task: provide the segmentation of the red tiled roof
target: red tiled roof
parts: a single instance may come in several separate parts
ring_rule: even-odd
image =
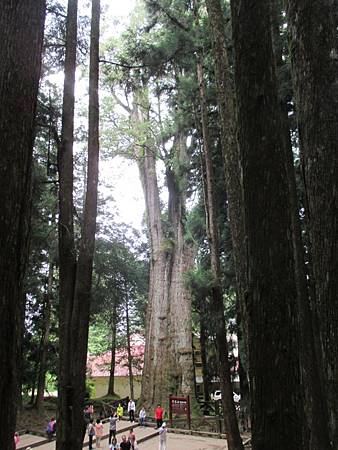
[[[90,377],[109,377],[110,373],[111,357],[111,351],[108,351],[100,355],[88,355],[87,360],[87,375]],[[144,352],[144,338],[140,336],[136,337],[132,337],[131,352],[133,358],[132,369],[133,375],[142,375]],[[128,376],[128,362],[127,351],[126,347],[121,349],[117,349],[115,355],[115,367],[114,376]]]

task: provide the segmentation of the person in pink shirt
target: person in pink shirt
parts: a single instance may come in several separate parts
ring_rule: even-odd
[[[19,434],[16,432],[15,431],[14,437],[15,449],[17,449],[17,445],[19,444],[20,440]]]
[[[96,444],[96,448],[100,448],[100,443],[103,436],[103,425],[100,419],[97,419],[96,421],[95,428]]]

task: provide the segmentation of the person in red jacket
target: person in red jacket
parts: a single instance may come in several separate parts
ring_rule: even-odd
[[[158,404],[156,409],[155,410],[155,419],[157,424],[157,428],[160,428],[162,425],[163,421],[164,409],[160,406],[162,405]]]

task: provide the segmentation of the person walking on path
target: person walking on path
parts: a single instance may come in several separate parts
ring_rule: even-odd
[[[54,417],[52,417],[48,423],[47,425],[46,432],[49,440],[51,440],[56,431],[56,421]]]
[[[93,438],[95,435],[95,428],[93,423],[93,419],[90,419],[90,421],[88,425],[87,429],[89,440],[89,450],[93,450]]]
[[[115,436],[112,440],[112,442],[109,446],[109,449],[112,450],[119,450],[120,448],[120,447],[117,441],[116,437]]]
[[[117,424],[118,418],[116,412],[112,411],[111,415],[109,418],[109,445],[111,442],[112,437],[116,437]]]
[[[135,450],[136,444],[136,436],[134,431],[132,430],[134,429],[130,429],[129,437],[129,441],[131,445],[131,449],[134,450]]]
[[[159,450],[167,450],[166,442],[167,440],[167,431],[166,424],[167,423],[163,422],[159,430]]]
[[[100,443],[103,436],[103,425],[100,418],[96,420],[95,428],[96,444],[96,448],[100,448]]]
[[[158,404],[156,409],[155,410],[155,418],[157,425],[156,429],[160,428],[163,422],[164,409],[162,408],[160,404]]]
[[[142,407],[139,413],[139,418],[140,426],[145,427],[145,422],[146,414],[145,409],[146,408]]]
[[[120,450],[131,450],[131,445],[130,441],[127,441],[127,439],[125,435],[124,436],[123,434],[122,439],[120,446]]]
[[[119,419],[122,419],[124,410],[123,411],[123,406],[121,404],[120,402],[117,408],[117,414]]]
[[[135,415],[135,411],[136,407],[135,402],[131,399],[130,399],[128,404],[128,408],[129,418],[130,422],[134,422]]]

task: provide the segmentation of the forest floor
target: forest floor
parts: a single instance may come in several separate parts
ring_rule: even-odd
[[[44,432],[51,417],[56,417],[56,404],[47,402],[45,402],[44,408],[40,411],[28,406],[24,406],[17,414],[17,430],[19,431],[24,430]]]

